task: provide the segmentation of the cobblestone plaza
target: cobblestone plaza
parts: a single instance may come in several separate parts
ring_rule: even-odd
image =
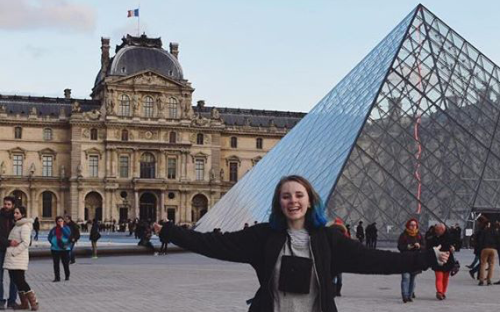
[[[33,260],[28,271],[28,281],[37,292],[41,306],[40,311],[51,311],[62,310],[83,312],[90,311],[204,311],[247,311],[248,307],[244,302],[253,296],[258,287],[257,278],[251,266],[218,261],[185,252],[156,257],[150,256],[101,257],[95,260],[88,258],[77,259],[77,264],[71,266],[71,280],[67,282],[53,283],[52,260]],[[434,279],[433,271],[429,270],[418,276],[416,291],[417,300],[410,304],[403,304],[400,298],[400,275],[375,276],[345,274],[343,296],[336,299],[339,311],[399,311],[403,308],[407,311],[452,311],[456,312],[469,311],[497,311],[500,286],[478,287],[465,270],[461,270],[457,276],[451,278],[447,301],[435,300]],[[471,250],[463,250],[456,254],[463,266],[471,262],[473,256]]]

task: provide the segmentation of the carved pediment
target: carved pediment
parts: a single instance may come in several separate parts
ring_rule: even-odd
[[[229,165],[230,162],[237,162],[240,167],[241,165],[241,160],[238,156],[234,155],[227,157],[226,160],[226,165]]]
[[[256,156],[258,157],[252,158],[251,162],[252,160],[252,165],[254,166],[263,158],[260,156]]]
[[[205,164],[206,162],[207,164],[208,158],[209,155],[202,152],[199,152],[193,155],[191,155],[194,163],[195,159],[199,159],[201,158],[205,160]]]
[[[156,73],[151,71],[144,71],[132,76],[116,80],[115,83],[126,85],[138,85],[159,86],[165,87],[182,86],[178,82],[169,78]]]
[[[91,148],[86,150],[84,150],[86,159],[88,159],[88,156],[91,155],[99,155],[99,159],[102,159],[102,151],[96,148]]]
[[[12,158],[12,155],[23,155],[24,158],[26,155],[26,150],[20,147],[17,147],[9,150],[8,149],[9,157],[10,158]]]
[[[40,160],[42,159],[42,156],[46,155],[50,155],[54,157],[54,161],[56,158],[57,152],[54,150],[50,148],[46,148],[38,152]]]

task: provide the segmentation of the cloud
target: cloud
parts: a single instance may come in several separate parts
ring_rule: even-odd
[[[83,32],[90,32],[94,30],[96,22],[96,13],[94,9],[86,5],[71,3],[67,0],[0,0],[0,29],[9,30],[21,30],[56,29],[64,31]]]

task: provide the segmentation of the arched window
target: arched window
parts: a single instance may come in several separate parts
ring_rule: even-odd
[[[98,130],[94,128],[92,130],[91,128],[90,135],[90,139],[93,140],[97,140],[98,138]]]
[[[230,144],[231,148],[237,148],[237,138],[235,137],[231,137],[230,140]]]
[[[153,116],[153,98],[149,96],[145,97],[143,105],[143,111],[144,117],[148,118],[152,118]]]
[[[140,163],[140,177],[150,179],[155,178],[155,158],[153,154],[149,153],[145,153],[141,156]]]
[[[120,104],[119,108],[119,112],[120,116],[130,116],[130,98],[126,95],[125,94],[121,96]]]
[[[129,134],[127,130],[122,130],[121,136],[121,140],[124,141],[128,141],[129,139]]]
[[[169,117],[173,119],[174,119],[178,118],[177,113],[177,108],[178,104],[176,99],[172,97],[169,97],[167,105],[168,105]]]
[[[44,128],[43,135],[44,140],[47,141],[51,141],[52,139],[52,129],[50,128]]]
[[[263,149],[263,139],[261,138],[257,138],[256,141],[256,148],[259,149]]]
[[[176,132],[172,131],[171,133],[170,131],[169,138],[169,143],[176,143],[177,139],[177,135]]]
[[[204,143],[204,135],[202,133],[198,133],[197,136],[196,144],[197,143],[199,145],[203,145]]]

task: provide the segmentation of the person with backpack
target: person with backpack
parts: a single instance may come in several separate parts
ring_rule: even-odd
[[[74,248],[77,242],[80,238],[80,229],[78,225],[72,220],[71,216],[67,215],[65,219],[66,225],[70,228],[71,232],[70,243],[71,241],[69,257],[70,257],[70,264],[74,264],[75,262],[75,255]]]
[[[60,262],[62,261],[63,266],[65,275],[65,280],[69,280],[70,275],[69,264],[70,241],[71,233],[71,229],[65,225],[63,216],[57,216],[55,220],[56,224],[50,231],[48,235],[48,240],[51,245],[51,252],[53,260],[54,274],[54,278],[53,282],[60,282]]]

